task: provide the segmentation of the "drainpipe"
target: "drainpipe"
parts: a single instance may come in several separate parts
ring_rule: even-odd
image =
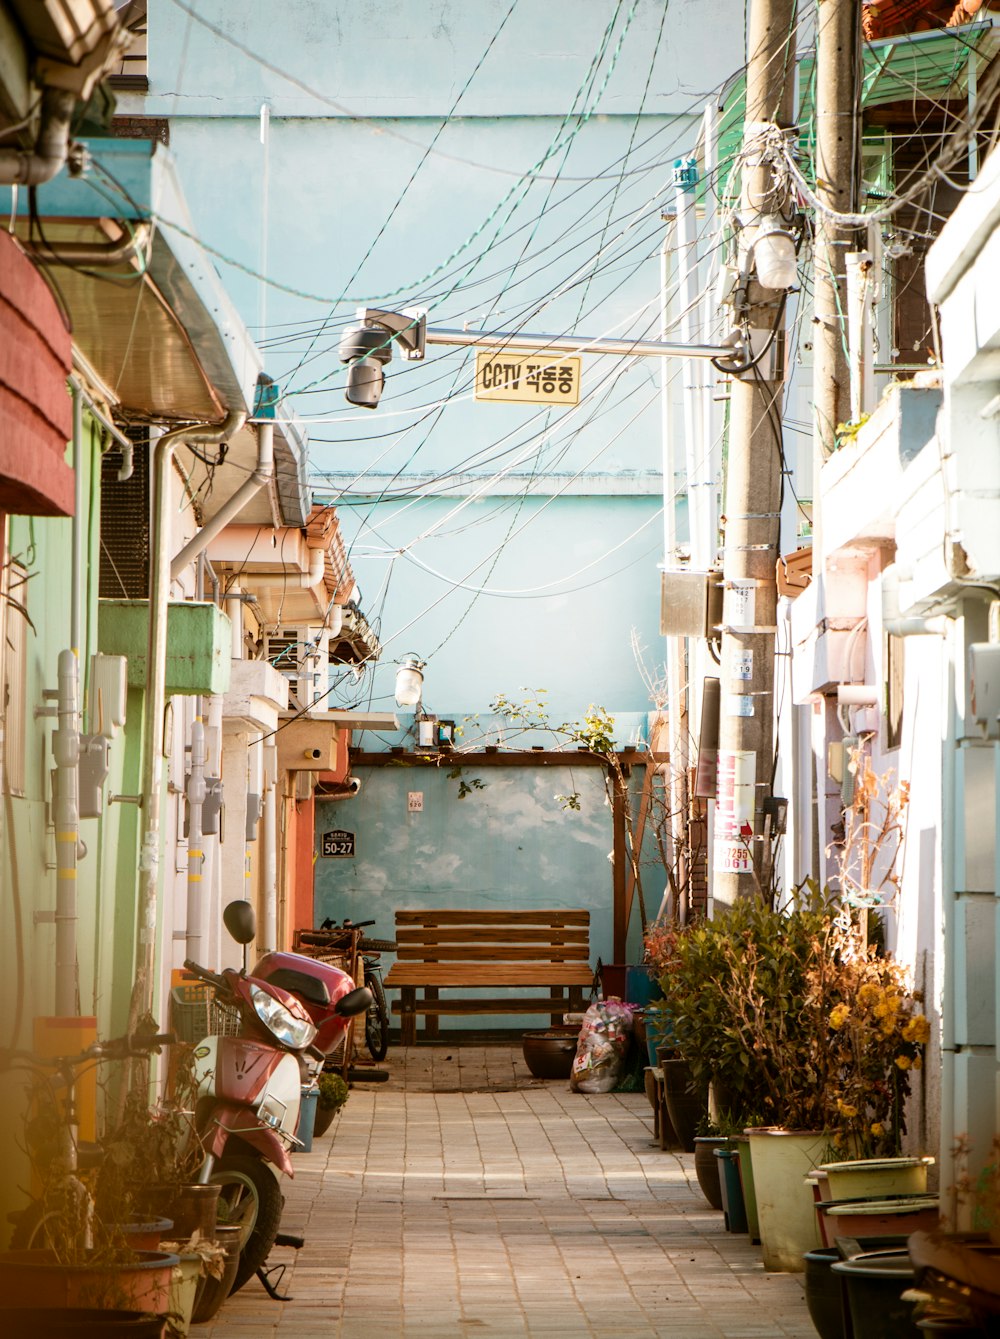
[[[226,527],[265,484],[272,480],[274,469],[273,444],[273,423],[264,422],[257,424],[258,442],[258,457],[256,467],[249,477],[223,506],[199,532],[179,551],[170,564],[170,576],[175,579],[196,556],[206,548],[210,541]],[[238,429],[231,429],[212,440],[218,441]],[[244,415],[239,425],[246,420]]]
[[[123,462],[116,477],[118,482],[125,482],[132,476],[134,467],[134,444],[101,409],[79,380],[71,374],[69,381],[75,399],[82,399],[86,404],[92,417],[106,431],[122,452]]]
[[[263,952],[276,951],[277,944],[277,750],[273,737],[264,744],[264,790],[262,863],[264,884],[264,897]]]
[[[202,823],[202,808],[206,793],[205,776],[206,746],[203,716],[198,713],[191,728],[190,770],[187,785],[188,815],[188,854],[186,932],[186,957],[202,963],[202,942],[204,919],[204,900],[202,886],[204,862]]]
[[[72,432],[74,471],[74,509],[71,527],[70,649],[58,653],[57,726],[52,735],[52,747],[56,770],[54,789],[54,818],[57,878],[55,920],[56,956],[55,1015],[66,1017],[77,1013],[77,864],[81,853],[79,831],[79,759],[80,755],[79,672],[82,619],[81,602],[84,489],[83,470],[83,403],[80,385],[71,378],[73,405]]]
[[[321,548],[309,548],[309,567],[305,572],[291,573],[254,573],[253,586],[267,586],[278,585],[290,589],[312,589],[319,585],[325,577],[326,563],[326,550]]]
[[[153,448],[153,499],[149,617],[146,665],[147,684],[144,703],[142,796],[143,832],[139,863],[139,904],[137,969],[130,1015],[130,1030],[137,1024],[139,1016],[152,1009],[154,995],[153,974],[158,905],[161,794],[166,675],[167,618],[171,568],[168,550],[168,507],[171,464],[176,447],[183,442],[201,445],[217,444],[240,429],[247,418],[242,410],[230,411],[222,425],[192,425],[173,430],[160,437]]]
[[[37,140],[33,149],[0,148],[0,185],[40,185],[51,180],[66,163],[69,154],[71,119],[76,105],[76,93],[52,87],[45,87],[42,94],[41,121]]]
[[[29,255],[40,265],[80,265],[92,268],[109,268],[123,265],[143,256],[150,241],[151,229],[149,223],[139,222],[126,236],[116,240],[102,243],[61,243],[57,246],[51,246],[39,240],[24,239],[21,244]]]

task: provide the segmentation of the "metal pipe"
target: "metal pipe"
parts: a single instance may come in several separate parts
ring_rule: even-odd
[[[199,713],[191,725],[190,768],[187,785],[188,815],[188,853],[186,919],[186,957],[198,962],[202,961],[202,943],[204,920],[204,899],[202,885],[204,860],[202,824],[202,811],[206,793],[205,778],[206,749],[203,718]]]
[[[116,477],[118,482],[123,482],[130,478],[133,472],[134,444],[114,423],[112,419],[105,415],[93,397],[76,377],[71,374],[69,382],[75,396],[81,397],[86,404],[92,417],[107,432],[122,451],[123,464]]]
[[[690,344],[640,340],[569,337],[519,331],[475,331],[429,327],[426,332],[426,343],[467,347],[476,346],[512,349],[526,347],[543,351],[559,352],[695,358],[733,358],[733,348],[729,345]]]
[[[239,429],[247,417],[242,410],[229,411],[222,425],[190,425],[163,434],[156,442],[152,452],[152,479],[153,489],[150,587],[143,731],[142,806],[143,822],[139,866],[138,936],[137,967],[129,1025],[153,1006],[153,974],[158,906],[159,856],[166,672],[168,600],[171,574],[168,546],[169,489],[171,466],[175,449],[180,443],[215,444]]]
[[[76,102],[76,94],[70,91],[48,86],[43,89],[39,133],[33,149],[0,148],[0,185],[40,185],[51,180],[65,164],[69,153],[71,122]]]
[[[75,650],[63,650],[58,656],[58,726],[51,737],[56,770],[54,802],[56,865],[55,945],[56,949],[55,1014],[65,1018],[78,1012],[77,949],[77,865],[80,852],[79,831],[78,769],[80,749],[79,716],[79,660]]]
[[[262,860],[264,885],[263,952],[274,951],[277,947],[277,751],[273,738],[263,745],[263,783],[264,787],[263,808],[263,843]]]
[[[258,458],[254,471],[220,509],[176,555],[170,565],[170,576],[176,578],[194,558],[206,548],[210,541],[230,523],[265,484],[272,479],[274,471],[273,440],[273,424],[268,422],[257,423],[258,437]],[[220,440],[238,430],[246,419],[244,414],[237,425],[214,440]]]
[[[20,243],[39,265],[80,265],[92,268],[107,268],[131,262],[147,247],[151,234],[151,226],[145,222],[138,222],[129,235],[119,239],[102,243],[61,243],[55,247],[41,240],[25,239]]]

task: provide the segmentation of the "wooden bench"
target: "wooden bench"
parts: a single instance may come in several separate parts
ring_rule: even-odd
[[[426,1015],[424,1038],[437,1038],[441,1015],[545,1013],[556,1024],[565,1012],[580,1012],[594,975],[589,964],[589,911],[548,909],[534,911],[402,910],[396,912],[397,959],[383,981],[387,988],[399,988],[402,997],[391,1006],[401,1017],[401,1039],[404,1046],[415,1043],[417,1014]],[[440,990],[504,988],[546,990],[547,995],[509,997],[471,996],[440,998]]]

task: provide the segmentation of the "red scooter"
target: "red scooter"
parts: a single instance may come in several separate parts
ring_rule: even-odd
[[[261,960],[264,972],[226,969],[220,975],[187,960],[185,970],[215,988],[217,1002],[236,1012],[240,1023],[237,1035],[210,1035],[195,1045],[195,1065],[198,1088],[195,1124],[205,1155],[198,1180],[221,1184],[220,1215],[243,1228],[240,1263],[232,1290],[236,1291],[262,1266],[277,1238],[283,1201],[277,1174],[295,1175],[289,1152],[295,1146],[302,1087],[340,1041],[353,1015],[367,1011],[372,998],[366,988],[355,988],[349,976],[330,965],[289,954],[271,954]],[[256,933],[252,905],[237,901],[224,908],[224,921],[232,937],[246,947]],[[303,991],[310,997],[309,1011],[302,1001]]]

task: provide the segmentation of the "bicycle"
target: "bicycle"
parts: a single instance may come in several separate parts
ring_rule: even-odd
[[[148,1058],[176,1040],[173,1034],[132,1034],[103,1042],[97,1041],[75,1055],[50,1057],[26,1050],[0,1049],[0,1070],[23,1068],[35,1073],[40,1085],[48,1089],[54,1102],[47,1110],[36,1105],[34,1115],[29,1121],[28,1144],[36,1162],[47,1162],[42,1198],[32,1200],[24,1209],[8,1216],[15,1223],[10,1249],[48,1248],[60,1252],[66,1249],[68,1231],[84,1251],[94,1247],[96,1218],[93,1194],[79,1174],[99,1168],[104,1152],[98,1144],[81,1144],[76,1093],[79,1072],[88,1064],[139,1057]],[[62,1088],[61,1111],[57,1114],[58,1090]]]
[[[380,953],[396,951],[396,941],[378,939],[363,935],[362,930],[377,923],[374,919],[355,923],[348,918],[339,924],[328,918],[312,936],[322,935],[325,945],[341,947],[348,959],[348,971],[358,985],[369,986],[373,998],[365,1019],[365,1044],[372,1058],[377,1062],[384,1059],[388,1051],[390,1022],[387,1002],[381,977]]]

